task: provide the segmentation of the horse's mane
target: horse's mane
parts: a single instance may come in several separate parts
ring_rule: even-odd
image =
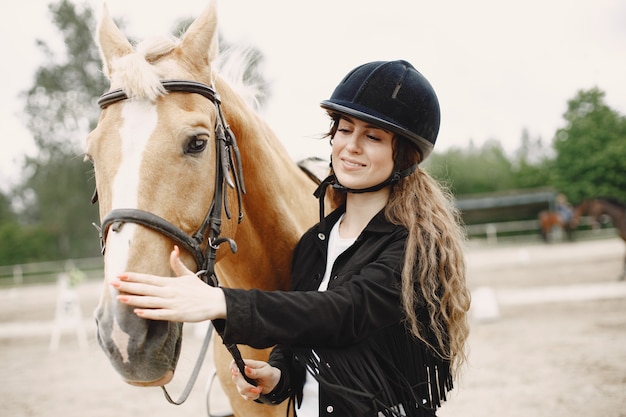
[[[258,80],[254,80],[246,78],[246,74],[252,63],[255,52],[251,47],[236,46],[232,46],[224,50],[221,50],[217,58],[213,64],[215,72],[226,81],[233,90],[255,109],[259,109],[260,105],[259,99],[261,98],[262,92],[261,85],[258,84]]]
[[[180,42],[182,38],[162,37],[153,37],[137,43],[135,47],[135,51],[114,61],[112,67],[111,84],[123,89],[129,97],[145,99],[152,101],[167,93],[159,82],[169,76],[163,72],[170,67],[156,65],[160,59],[171,53]],[[258,108],[258,100],[261,90],[258,85],[246,83],[245,74],[251,63],[252,49],[247,47],[231,47],[219,54],[213,65],[213,72],[228,82],[231,87],[249,104],[254,108]]]

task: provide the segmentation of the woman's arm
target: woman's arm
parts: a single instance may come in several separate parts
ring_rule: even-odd
[[[373,251],[372,246],[379,246],[380,250],[357,270],[346,270],[338,277],[336,285],[331,285],[328,291],[269,291],[217,288],[207,285],[198,278],[180,261],[178,247],[171,252],[170,263],[177,277],[162,277],[130,272],[120,275],[119,280],[110,284],[121,292],[118,298],[121,302],[134,307],[137,315],[145,319],[193,322],[227,318],[223,337],[226,343],[246,344],[256,348],[264,348],[282,344],[316,347],[341,347],[356,343],[377,331],[402,319],[399,285],[405,238],[400,233],[397,237],[368,245],[366,251]]]
[[[402,320],[400,277],[404,244],[404,239],[400,237],[396,240],[386,240],[381,250],[354,269],[348,268],[340,272],[327,291],[267,291],[224,288],[228,316],[223,339],[228,343],[246,344],[258,348],[270,347],[277,344],[313,347],[344,347],[357,343],[383,328]]]

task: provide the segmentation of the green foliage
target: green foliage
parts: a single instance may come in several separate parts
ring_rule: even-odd
[[[450,187],[453,193],[458,195],[489,192],[510,189],[514,184],[511,163],[507,158],[499,142],[491,140],[479,148],[470,143],[469,149],[452,148],[444,153],[434,153],[426,160],[425,167],[432,176]]]
[[[56,243],[57,237],[55,232],[50,230],[35,226],[24,226],[17,223],[0,224],[0,265],[10,265],[54,259],[60,259],[61,255],[58,250],[58,246]]]
[[[541,138],[530,139],[527,132],[523,132],[521,145],[512,157],[507,156],[499,142],[494,140],[488,141],[479,148],[471,143],[468,148],[452,148],[444,152],[432,154],[426,162],[425,167],[433,176],[442,183],[448,185],[456,195],[466,195],[497,192],[510,190],[543,187],[550,184],[550,174],[552,161],[549,157],[551,151],[543,145]]]
[[[16,222],[16,216],[11,206],[11,200],[9,196],[0,191],[0,226],[7,223]]]
[[[561,190],[574,202],[587,198],[599,196],[610,196],[626,201],[626,119],[607,106],[604,101],[604,93],[596,88],[586,91],[579,91],[575,98],[568,102],[568,109],[564,115],[567,126],[557,131],[554,143],[556,154],[554,165],[554,185]]]
[[[521,144],[512,158],[507,158],[497,141],[489,141],[479,148],[471,144],[468,149],[453,148],[446,152],[433,154],[426,162],[425,166],[432,175],[443,183],[448,184],[455,194],[462,195],[542,187],[550,187],[565,194],[572,202],[578,202],[585,198],[608,196],[626,201],[626,118],[604,104],[604,93],[595,88],[587,91],[581,91],[568,102],[568,109],[564,116],[567,126],[557,131],[551,148],[546,147],[540,138],[531,138],[526,131],[522,132]]]
[[[11,206],[11,197],[0,192],[0,265],[9,265],[50,259],[50,253],[55,251],[57,247],[55,234],[48,230],[35,226],[26,226],[18,222],[18,217]]]
[[[95,23],[91,9],[77,7],[67,0],[63,0],[49,6],[52,19],[64,38],[65,51],[58,56],[53,53],[51,47],[43,40],[38,40],[38,46],[45,52],[46,62],[37,70],[33,87],[26,92],[26,104],[27,124],[39,149],[37,157],[25,159],[25,180],[16,191],[24,206],[21,216],[22,222],[36,229],[45,230],[46,242],[50,235],[54,236],[54,244],[48,244],[48,259],[97,256],[99,252],[97,234],[90,224],[97,220],[97,210],[89,204],[94,185],[88,181],[90,177],[90,166],[82,161],[82,143],[84,138],[97,122],[99,111],[94,101],[108,86],[102,74],[99,53],[92,36]],[[31,256],[26,252],[23,257]]]
[[[74,258],[99,256],[99,245],[97,233],[91,224],[97,222],[98,216],[97,206],[89,204],[95,185],[91,178],[91,166],[82,161],[82,156],[56,155],[44,164],[32,164],[35,170],[25,185],[36,195],[36,204],[29,204],[23,214],[23,218],[30,219],[30,223],[40,225],[56,235],[55,247],[61,258]]]
[[[552,160],[550,158],[551,150],[546,147],[540,137],[534,139],[530,137],[527,130],[523,130],[522,134],[520,146],[515,153],[512,162],[512,173],[514,188],[519,189],[523,189],[543,187],[551,183]]]

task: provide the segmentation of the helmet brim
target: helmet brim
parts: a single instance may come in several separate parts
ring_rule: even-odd
[[[388,130],[409,140],[414,143],[422,155],[422,162],[432,151],[434,146],[431,142],[420,136],[398,125],[391,120],[387,119],[383,116],[372,115],[372,110],[366,108],[360,109],[353,103],[342,104],[324,99],[319,105],[331,113],[338,113],[347,115],[371,123],[384,129]]]

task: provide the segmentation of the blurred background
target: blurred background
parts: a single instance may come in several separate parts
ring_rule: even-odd
[[[425,2],[320,1],[300,6],[285,0],[220,0],[219,5],[221,49],[243,46],[253,49],[246,75],[249,82],[259,87],[258,110],[273,127],[294,160],[314,157],[329,159],[329,143],[317,139],[329,125],[318,105],[349,69],[372,59],[407,59],[426,75],[438,92],[442,108],[442,127],[435,150],[423,167],[453,191],[467,231],[468,280],[474,293],[472,351],[464,382],[440,415],[575,416],[626,416],[626,297],[624,284],[626,173],[626,58],[626,3],[616,0],[499,2],[494,0]],[[93,36],[101,1],[35,1],[22,4],[2,3],[0,10],[4,54],[0,152],[0,368],[9,380],[0,397],[14,415],[72,415],[72,411],[108,416],[114,403],[120,415],[206,415],[202,391],[192,404],[173,409],[158,393],[125,386],[110,368],[94,341],[91,316],[102,282],[102,261],[97,233],[91,223],[99,223],[97,206],[89,204],[95,186],[90,167],[82,158],[83,140],[98,120],[97,98],[108,89]],[[156,2],[108,0],[110,12],[129,39],[140,40],[155,33],[179,35],[207,4],[203,1]],[[197,343],[193,330],[189,330],[190,363]]]

